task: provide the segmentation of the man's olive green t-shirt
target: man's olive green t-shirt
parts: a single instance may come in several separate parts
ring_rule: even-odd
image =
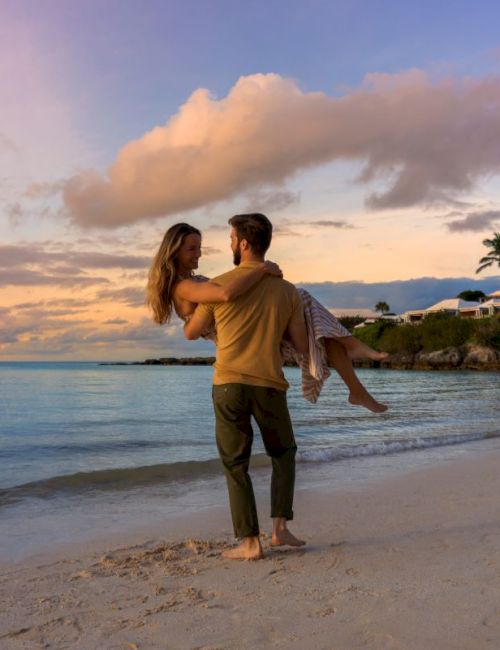
[[[283,374],[280,343],[289,324],[304,322],[304,317],[302,303],[297,290],[292,284],[278,277],[267,275],[248,291],[231,302],[202,304],[198,305],[196,312],[202,315],[210,315],[215,323],[217,334],[217,348],[213,382],[215,386],[227,383],[238,383],[277,388],[285,391],[289,386]],[[254,262],[243,262],[236,268],[212,280],[222,286],[233,280],[236,275],[246,273],[260,263]]]

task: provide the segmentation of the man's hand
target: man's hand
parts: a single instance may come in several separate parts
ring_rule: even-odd
[[[184,326],[184,335],[187,340],[195,340],[199,338],[204,331],[208,329],[213,322],[213,319],[211,315],[204,312],[196,311]]]
[[[281,278],[283,277],[283,273],[278,264],[275,263],[271,261],[268,260],[264,262],[263,267],[265,273],[271,275],[276,276]]]

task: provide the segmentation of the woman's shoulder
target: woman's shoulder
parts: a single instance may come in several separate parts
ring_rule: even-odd
[[[188,277],[178,276],[175,281],[175,284],[178,285],[182,283],[188,283],[197,282],[195,283],[205,282],[209,281],[209,278],[205,276],[201,275],[192,275]]]
[[[193,283],[198,283],[210,281],[208,277],[201,275],[193,275],[188,277],[178,276],[176,277],[174,286],[173,287],[173,294],[176,295],[177,291],[180,286],[188,286]]]

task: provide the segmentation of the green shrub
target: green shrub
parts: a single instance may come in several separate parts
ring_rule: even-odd
[[[380,349],[380,342],[385,332],[391,330],[397,329],[397,325],[393,322],[389,321],[377,321],[377,322],[355,330],[354,332],[355,336],[374,349]]]
[[[451,346],[457,347],[462,345],[469,340],[474,329],[474,325],[472,320],[446,314],[442,313],[428,315],[420,325],[421,331],[420,331],[422,346],[425,351],[430,351],[441,350]]]
[[[500,350],[500,315],[499,315],[488,318],[482,319],[475,321],[474,341],[482,345],[495,348]]]
[[[405,352],[414,354],[422,349],[421,334],[421,327],[417,324],[403,324],[391,329],[385,330],[379,342],[380,349],[392,353],[401,352]]]
[[[373,324],[354,330],[355,336],[374,349],[386,351],[391,353],[404,352],[413,354],[421,350],[430,351],[441,350],[451,346],[458,347],[468,342],[474,342],[490,347],[500,349],[500,315],[477,320],[459,317],[443,313],[436,313],[428,316],[418,323],[398,325],[390,321],[378,321]]]

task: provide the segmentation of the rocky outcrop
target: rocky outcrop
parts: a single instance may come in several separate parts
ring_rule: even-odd
[[[197,365],[212,365],[215,361],[215,357],[197,357],[181,358],[167,357],[169,358],[149,359],[145,361],[145,365],[190,365],[188,366]]]
[[[407,353],[392,353],[388,359],[379,363],[370,361],[354,362],[355,367],[378,367],[391,369],[440,370],[500,370],[500,351],[489,347],[472,344],[467,344],[461,347],[450,347],[443,350],[427,352],[422,351],[415,354]]]
[[[491,348],[477,345],[470,345],[466,347],[462,365],[465,368],[482,370],[483,369],[500,369],[500,351],[497,351]]]
[[[401,352],[392,354],[388,360],[380,363],[380,367],[399,369],[414,369],[414,363],[415,355],[411,353]]]
[[[415,355],[414,366],[417,369],[456,369],[461,365],[463,358],[461,350],[455,347],[450,347],[443,350],[428,352],[420,352]]]
[[[215,361],[215,357],[193,357],[183,358],[167,357],[169,358],[147,359],[143,362],[132,362],[128,363],[124,362],[112,362],[102,363],[98,365],[155,365],[176,366],[180,365],[185,366],[190,366],[199,365],[208,366],[213,365]]]

